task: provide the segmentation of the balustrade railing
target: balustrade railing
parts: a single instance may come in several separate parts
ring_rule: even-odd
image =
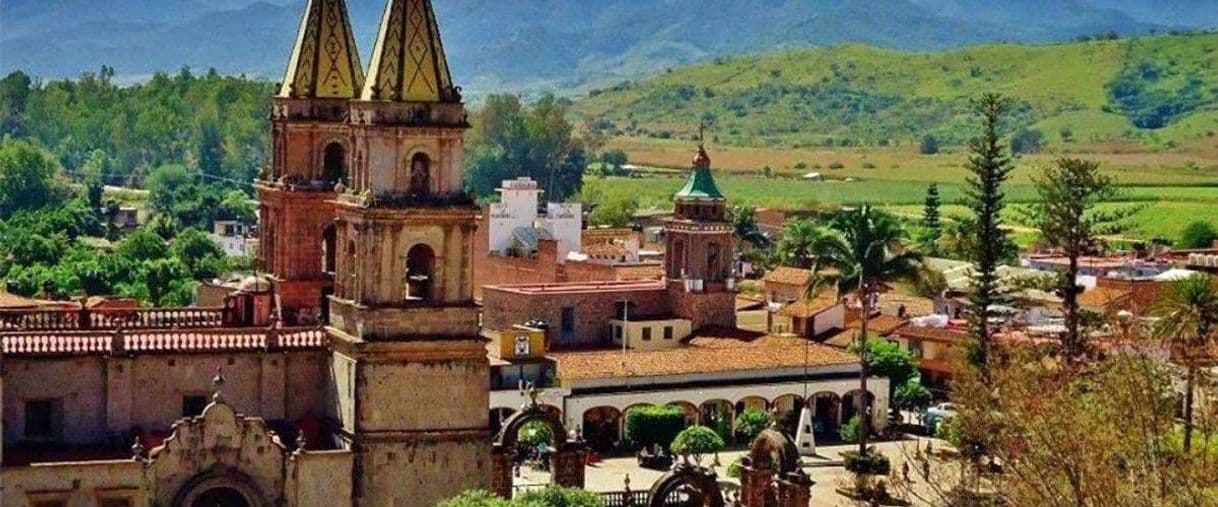
[[[265,330],[250,329],[166,330],[144,330],[128,332],[121,329],[74,331],[24,331],[0,333],[0,350],[6,355],[62,355],[104,353],[115,355],[126,353],[283,350],[299,350],[318,349],[326,346],[326,333],[319,328],[270,328]]]
[[[223,327],[229,323],[228,309],[220,307],[184,307],[178,308],[85,309],[76,310],[64,309],[36,310],[0,310],[0,330],[31,331],[103,329],[198,329]]]

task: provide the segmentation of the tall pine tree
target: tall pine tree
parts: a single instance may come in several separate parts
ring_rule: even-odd
[[[970,231],[967,249],[975,270],[970,289],[970,326],[975,341],[969,349],[969,361],[980,370],[983,381],[988,384],[988,371],[994,331],[990,322],[994,306],[1005,302],[1006,298],[999,284],[998,268],[1014,246],[1004,229],[1001,214],[1006,205],[1004,192],[1002,188],[1014,166],[1010,154],[1001,139],[1000,121],[1010,105],[1009,99],[994,93],[988,93],[973,102],[974,112],[983,119],[981,135],[969,141],[968,185],[965,202],[975,216],[969,222]]]
[[[918,238],[919,245],[925,255],[940,255],[939,241],[943,232],[940,212],[941,200],[937,183],[931,183],[928,188],[924,203],[924,214],[922,222],[922,230]]]

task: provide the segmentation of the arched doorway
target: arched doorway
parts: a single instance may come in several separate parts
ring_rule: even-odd
[[[435,256],[433,250],[425,244],[418,244],[411,248],[407,255],[407,270],[406,274],[407,282],[407,299],[425,301],[432,299],[432,291],[435,262]]]
[[[813,395],[810,405],[813,411],[813,427],[814,433],[818,439],[825,437],[837,438],[839,425],[840,398],[834,393],[830,392],[820,392]]]
[[[504,421],[492,449],[493,487],[496,493],[506,498],[511,498],[513,489],[512,480],[513,476],[528,486],[551,484],[567,487],[583,488],[585,480],[584,468],[587,448],[581,441],[569,439],[559,413],[536,403],[536,391],[531,391],[532,402]]]
[[[749,396],[742,399],[736,403],[736,413],[739,414],[747,410],[753,410],[763,412],[767,412],[769,408],[769,401],[763,397],[759,396]]]
[[[701,424],[714,430],[726,441],[731,441],[734,425],[734,420],[735,416],[733,404],[729,400],[718,399],[704,402],[699,408]]]
[[[620,441],[621,412],[613,407],[603,406],[586,410],[582,418],[582,426],[583,436],[589,447],[600,452],[612,451]]]
[[[687,427],[697,424],[698,420],[698,408],[692,403],[685,401],[677,401],[668,404],[668,405],[677,407],[683,410],[685,414],[685,423]]]
[[[785,394],[774,399],[773,408],[775,418],[783,428],[783,430],[791,434],[795,434],[798,424],[799,413],[802,409],[804,405],[803,400],[799,395],[791,394]]]
[[[416,153],[411,160],[410,166],[408,194],[412,196],[427,196],[430,192],[430,176],[431,162],[428,156],[423,153]]]
[[[336,141],[330,143],[325,147],[323,155],[323,165],[322,178],[326,181],[333,183],[338,181],[347,177],[346,163],[346,151],[341,143]]]
[[[188,507],[251,507],[249,501],[238,491],[234,489],[225,487],[218,487],[204,491],[194,498]]]
[[[847,423],[856,415],[858,415],[858,408],[859,394],[864,392],[857,389],[849,392],[842,396],[841,409],[842,414],[841,421],[843,424]],[[874,395],[867,391],[863,399],[865,410],[870,412],[874,402]]]

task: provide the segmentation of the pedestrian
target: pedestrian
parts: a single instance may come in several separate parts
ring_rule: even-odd
[[[902,462],[902,472],[903,478],[906,482],[910,482],[909,476],[910,468],[907,460]]]
[[[925,481],[929,481],[930,468],[929,459],[922,461],[922,474]]]

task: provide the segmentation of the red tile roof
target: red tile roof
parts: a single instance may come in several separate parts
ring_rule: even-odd
[[[780,315],[801,318],[808,318],[813,317],[840,304],[837,298],[821,297],[811,299],[807,299],[791,303],[783,307],[779,312]]]
[[[808,352],[808,365],[812,367],[856,363],[858,358],[843,351],[817,344],[808,344],[805,339],[790,337],[762,336],[751,339],[737,336],[697,336],[678,348],[650,351],[631,351],[625,354],[619,349],[559,352],[550,355],[557,360],[560,378],[568,380],[610,378],[625,376],[660,376],[801,367],[804,366],[805,346]]]
[[[803,286],[807,285],[813,274],[811,270],[783,266],[776,268],[765,275],[763,279],[765,283],[774,283]]]
[[[888,315],[880,315],[871,317],[868,321],[868,332],[880,335],[887,335],[909,324],[908,320],[894,316]],[[848,323],[847,327],[854,329],[861,329],[861,320],[857,318]]]

